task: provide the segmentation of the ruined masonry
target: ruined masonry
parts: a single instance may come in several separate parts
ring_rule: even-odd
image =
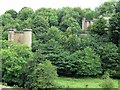
[[[87,19],[83,18],[82,23],[82,29],[84,32],[85,34],[87,32],[87,28],[91,25],[93,25],[93,23],[98,19],[89,20],[85,20]],[[110,17],[103,17],[107,22],[108,25],[109,23],[109,21]],[[107,28],[104,29],[109,30]],[[101,15],[99,18],[102,17]]]
[[[16,31],[16,29],[12,29],[12,28],[8,30],[8,40],[11,41],[12,41],[16,43],[26,44],[27,46],[31,47],[32,41],[32,29],[23,29],[23,31]]]
[[[91,20],[86,20],[85,17],[82,21],[82,29],[85,33],[87,30],[88,26],[93,25],[93,22],[95,21]]]

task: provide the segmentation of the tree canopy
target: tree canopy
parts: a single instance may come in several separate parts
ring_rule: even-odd
[[[2,15],[0,17],[2,20],[0,28],[2,28],[2,36],[1,40],[3,44],[0,53],[2,57],[3,64],[2,71],[0,70],[3,74],[2,80],[10,85],[14,84],[23,87],[27,87],[31,89],[38,89],[42,87],[44,88],[55,87],[54,78],[56,78],[58,73],[59,76],[82,77],[100,77],[106,73],[109,73],[110,77],[119,78],[120,58],[120,5],[120,1],[116,2],[106,2],[101,5],[94,10],[88,9],[90,8],[82,9],[79,7],[71,8],[73,7],[65,7],[57,9],[47,8],[40,8],[35,11],[31,8],[27,7],[23,7],[18,13],[15,10],[11,9],[7,11]],[[7,40],[8,30],[10,28],[16,28],[18,32],[25,28],[31,28],[33,33],[32,34],[32,47],[31,49],[24,45],[11,42]],[[83,34],[82,28],[82,19],[85,18],[89,21],[92,20],[95,22],[91,25],[87,28],[87,34]],[[109,20],[105,20],[106,16],[110,18]]]

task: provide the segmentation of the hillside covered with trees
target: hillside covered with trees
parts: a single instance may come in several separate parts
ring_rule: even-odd
[[[90,8],[84,9],[79,8],[81,7],[70,8],[72,7],[66,7],[59,9],[45,8],[41,8],[35,11],[31,8],[27,7],[24,7],[18,12],[12,9],[7,11],[2,15],[0,17],[2,19],[1,24],[2,32],[2,36],[1,40],[2,44],[2,48],[0,51],[0,55],[2,55],[2,68],[0,72],[2,72],[2,81],[10,85],[18,85],[19,87],[34,88],[32,89],[46,88],[57,87],[53,80],[59,76],[74,77],[96,77],[100,78],[101,77],[105,78],[106,74],[112,78],[120,79],[120,1],[117,2],[106,2],[98,7],[94,10],[88,9]],[[16,44],[12,42],[8,41],[8,28],[16,28],[19,32],[25,28],[32,28],[32,47],[30,48],[25,45],[20,44]],[[91,20],[95,19],[94,24],[88,27],[88,35],[83,35],[82,22],[83,18],[86,18],[87,20]],[[110,17],[109,21],[103,18],[105,17]]]

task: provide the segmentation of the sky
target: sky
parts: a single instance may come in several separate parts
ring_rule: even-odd
[[[58,9],[56,8],[69,7],[81,7],[82,9],[85,8],[89,8],[93,9],[101,4],[106,1],[110,1],[108,0],[0,0],[0,15],[2,14],[7,10],[13,9],[17,11],[18,12],[19,12],[21,8],[26,7],[30,7],[34,10],[36,10],[43,7],[50,8],[54,8]]]

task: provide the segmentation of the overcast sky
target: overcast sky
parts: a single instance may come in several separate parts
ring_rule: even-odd
[[[93,9],[101,4],[106,1],[110,1],[108,0],[0,0],[0,14],[3,14],[6,10],[13,9],[17,11],[18,12],[21,8],[26,7],[24,6],[30,7],[34,10],[35,10],[42,7],[51,8],[56,8],[69,7],[67,6],[72,7],[81,7],[82,9],[85,8],[89,8]]]

